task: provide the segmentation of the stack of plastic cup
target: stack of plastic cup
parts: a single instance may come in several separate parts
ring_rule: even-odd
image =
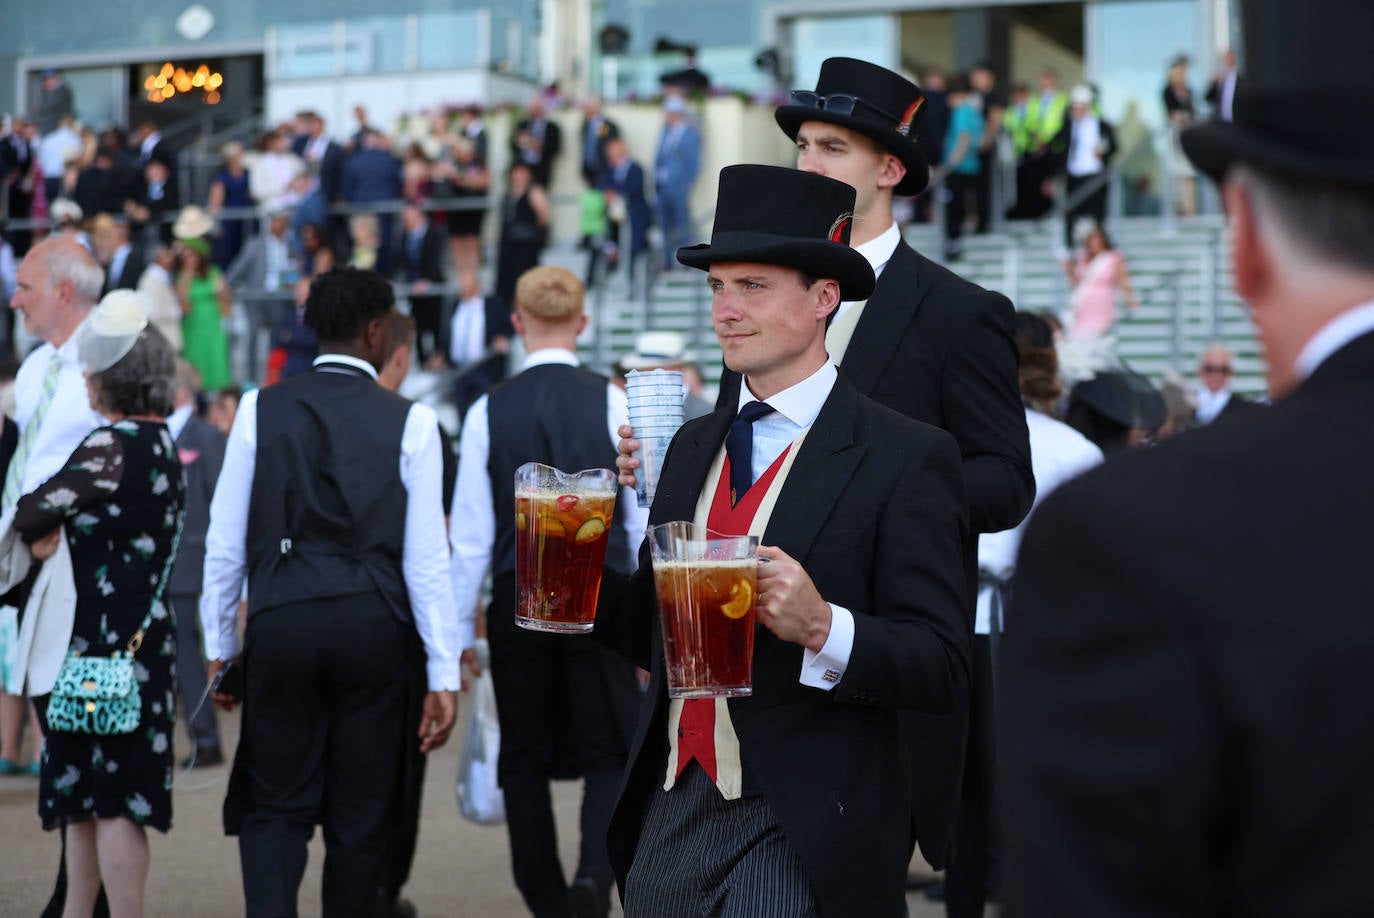
[[[660,470],[670,442],[683,422],[684,387],[682,372],[656,369],[650,372],[630,371],[626,378],[629,422],[640,445],[638,456],[641,464],[636,473],[638,502],[641,507],[649,507],[652,502]]]

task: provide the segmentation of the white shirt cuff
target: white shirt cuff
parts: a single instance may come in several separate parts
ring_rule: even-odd
[[[458,625],[458,629],[459,647],[460,653],[475,647],[476,640],[475,633],[475,619],[470,617],[459,618]]]
[[[854,621],[852,613],[846,608],[830,603],[832,618],[829,634],[825,643],[819,653],[803,649],[803,660],[799,680],[801,684],[826,691],[833,689],[841,680],[849,662],[853,647],[854,633]]]
[[[207,658],[211,660],[229,660],[238,656],[241,651],[238,640],[237,613],[228,623],[222,624],[218,634],[217,646],[212,648],[207,646]]]
[[[459,691],[461,687],[460,667],[456,658],[448,658],[436,659],[432,657],[427,660],[427,675],[429,691]]]

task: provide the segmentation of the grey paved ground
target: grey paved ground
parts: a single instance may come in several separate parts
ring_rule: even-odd
[[[458,815],[453,789],[459,751],[457,740],[436,754],[428,769],[425,805],[418,854],[407,894],[423,916],[522,916],[526,913],[512,883],[504,826],[484,827],[467,822]],[[219,816],[227,768],[200,769],[180,778],[175,793],[173,830],[166,836],[152,833],[152,868],[147,897],[147,915],[217,918],[243,914],[236,845],[222,834]],[[0,916],[35,917],[51,891],[59,849],[56,835],[40,831],[36,811],[36,780],[25,777],[0,777]],[[565,867],[571,871],[576,859],[576,821],[579,786],[560,782],[554,792]],[[319,915],[319,887],[323,848],[317,834],[301,896],[301,916]],[[921,896],[910,896],[912,918],[936,918],[944,913]],[[221,726],[232,745],[237,733],[237,717],[221,717]],[[186,740],[182,737],[177,749],[186,750]]]

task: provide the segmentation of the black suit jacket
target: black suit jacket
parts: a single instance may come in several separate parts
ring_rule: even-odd
[[[906,416],[947,430],[959,445],[971,529],[964,546],[968,597],[976,596],[977,534],[1015,527],[1030,509],[1035,493],[1028,436],[1018,383],[1018,356],[1012,332],[1013,307],[1005,297],[964,280],[901,242],[884,270],[851,339],[839,370],[864,394]],[[938,868],[945,865],[950,851],[961,784],[968,713],[965,702],[953,714],[942,718],[914,717],[912,744],[923,752],[916,760],[913,830],[926,859]],[[727,371],[722,379],[718,405],[737,406],[739,375]],[[973,620],[971,604],[965,621],[971,635]]]
[[[1263,408],[1262,404],[1235,393],[1231,397],[1221,411],[1218,417],[1225,417],[1246,414],[1258,408]]]
[[[186,485],[186,507],[182,533],[167,590],[171,596],[198,596],[201,590],[210,504],[223,462],[227,438],[216,428],[192,414],[175,442],[183,467]]]
[[[545,125],[542,149],[537,163],[532,165],[533,180],[537,183],[548,186],[554,161],[561,150],[561,127],[551,119],[545,118]],[[530,130],[532,119],[525,119],[518,123],[511,137],[511,149],[514,160],[520,158],[521,151],[516,142],[522,132]]]
[[[597,134],[594,148],[595,154],[593,161],[589,163],[586,158],[586,145],[589,133],[592,128],[591,122],[584,118],[579,131],[579,145],[578,154],[580,158],[582,177],[589,186],[593,186],[607,165],[605,154],[606,145],[612,140],[620,136],[620,129],[615,122],[603,116],[597,128]]]
[[[828,693],[799,684],[803,650],[759,627],[754,652],[753,696],[728,702],[743,755],[791,844],[802,858],[824,915],[902,915],[909,848],[909,768],[897,725],[899,707],[944,714],[960,704],[968,689],[968,641],[960,546],[967,527],[955,444],[945,433],[901,417],[862,396],[841,376],[794,460],[763,539],[801,562],[825,600],[850,608],[856,621],[852,656],[842,680]],[[667,764],[667,699],[660,627],[654,599],[651,559],[645,545],[636,574],[627,580],[606,571],[595,634],[651,673],[622,793],[609,832],[609,849],[622,888],[634,854],[645,810]],[[729,407],[685,424],[670,446],[650,516],[651,523],[693,518],[696,501],[735,412]]]
[[[320,162],[318,175],[321,192],[329,204],[341,200],[343,181],[343,171],[346,160],[346,155],[342,147],[333,140],[329,140]],[[299,135],[292,142],[292,152],[304,159],[312,138],[308,135]]]
[[[141,246],[132,245],[118,278],[110,276],[108,266],[106,270],[106,279],[102,294],[118,289],[135,289],[146,267],[146,263]]]
[[[1374,848],[1374,629],[1367,579],[1374,498],[1368,458],[1374,451],[1374,333],[1333,354],[1295,393],[1265,410],[1228,417],[1153,449],[1123,455],[1055,492],[1039,509],[1023,541],[999,682],[1006,864],[1004,894],[1007,915],[1352,915],[1370,912],[1364,866]]]
[[[1073,120],[1066,117],[1063,125],[1051,143],[1050,148],[1054,157],[1053,168],[1060,172],[1067,168],[1071,144]],[[1107,121],[1099,117],[1100,141],[1105,148],[1102,159],[1104,169],[1109,166],[1118,149],[1114,127]]]
[[[444,242],[442,233],[432,224],[426,228],[417,259],[412,257],[409,241],[409,233],[401,233],[401,269],[402,279],[409,279],[413,274],[415,278],[441,284],[445,282],[444,265]]]

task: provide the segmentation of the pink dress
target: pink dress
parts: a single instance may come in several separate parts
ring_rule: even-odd
[[[1072,320],[1070,334],[1074,339],[1097,338],[1105,334],[1116,322],[1117,277],[1122,257],[1116,250],[1105,250],[1086,263],[1080,259],[1076,267],[1077,285],[1072,295],[1070,305]]]

